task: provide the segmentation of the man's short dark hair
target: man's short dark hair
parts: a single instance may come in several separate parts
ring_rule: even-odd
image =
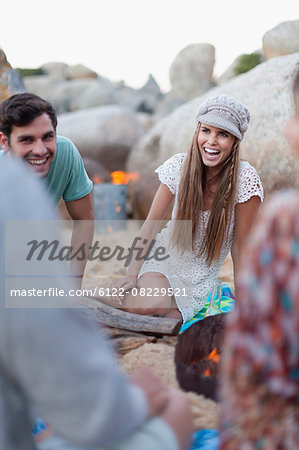
[[[45,113],[48,114],[54,129],[56,129],[57,123],[57,116],[55,108],[51,103],[32,93],[20,93],[12,96],[5,100],[0,106],[0,131],[4,133],[9,139],[13,126],[18,127],[28,125],[37,117]]]

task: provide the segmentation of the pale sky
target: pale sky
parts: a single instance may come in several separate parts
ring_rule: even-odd
[[[195,0],[85,0],[78,2],[71,0],[15,0],[10,2],[6,1],[1,4],[0,46],[5,52],[12,67],[30,67],[35,68],[47,62],[64,62],[68,64],[84,64],[98,73],[114,81],[124,80],[128,85],[138,88],[144,84],[151,72],[163,90],[169,90],[169,67],[180,50],[192,43],[210,43],[215,46],[216,52],[215,75],[221,75],[237,56],[243,53],[250,53],[262,47],[262,38],[265,32],[274,27],[282,21],[299,19],[299,11],[298,0],[211,0],[207,1]]]

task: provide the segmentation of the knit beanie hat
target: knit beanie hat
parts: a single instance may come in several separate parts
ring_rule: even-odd
[[[225,95],[223,95],[210,98],[201,104],[196,116],[196,120],[197,124],[202,123],[222,129],[232,134],[240,140],[242,139],[246,130],[247,130],[250,118],[250,112],[243,104]]]

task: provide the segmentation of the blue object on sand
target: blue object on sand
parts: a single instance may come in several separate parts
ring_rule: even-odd
[[[43,420],[39,417],[38,416],[33,427],[32,432],[33,436],[35,436],[42,432],[43,431],[47,429],[47,426]]]
[[[189,450],[219,450],[220,446],[220,439],[218,430],[214,429],[203,429],[193,434],[193,439],[194,437],[193,443]]]

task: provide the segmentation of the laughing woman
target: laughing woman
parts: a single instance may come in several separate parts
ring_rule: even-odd
[[[155,245],[153,252],[159,247],[167,248],[167,258],[158,258],[142,261],[133,260],[129,267],[125,277],[117,280],[113,285],[121,294],[116,299],[124,310],[141,314],[156,315],[182,319],[184,323],[202,309],[215,282],[225,258],[231,250],[235,272],[237,269],[239,256],[243,243],[249,232],[263,197],[262,185],[256,170],[247,162],[239,160],[239,145],[248,126],[250,115],[248,109],[241,103],[226,96],[219,96],[209,99],[200,106],[196,119],[196,129],[189,152],[177,154],[169,159],[156,170],[161,183],[155,196],[148,216],[139,235],[147,241],[147,246],[155,238]],[[162,231],[156,235],[157,229],[173,199],[172,219]]]

